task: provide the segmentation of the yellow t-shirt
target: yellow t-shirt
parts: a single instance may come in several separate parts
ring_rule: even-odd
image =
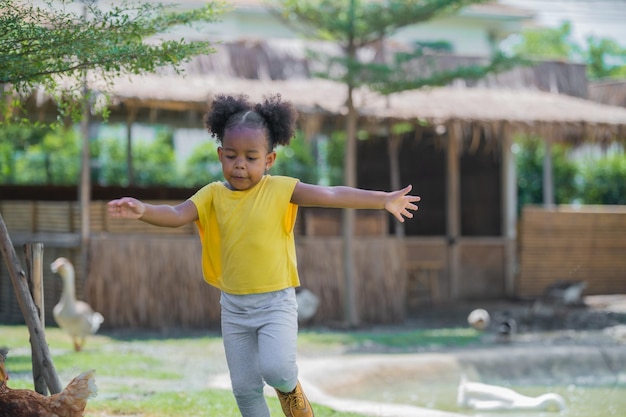
[[[216,182],[206,185],[190,198],[197,208],[199,219],[196,223],[198,228],[202,245],[202,266],[204,278],[207,282],[225,292],[233,294],[248,294],[275,291],[299,285],[293,229],[295,224],[298,206],[290,202],[293,191],[298,180],[290,177],[265,175],[259,183],[251,189],[243,191],[232,191],[222,182]]]

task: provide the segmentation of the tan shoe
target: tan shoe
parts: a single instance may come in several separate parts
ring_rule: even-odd
[[[283,393],[277,389],[276,391],[281,404],[282,409],[286,417],[314,417],[314,413],[308,400],[301,387],[299,381],[294,389],[294,390],[289,393]]]

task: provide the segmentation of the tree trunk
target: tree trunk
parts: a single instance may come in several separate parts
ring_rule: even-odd
[[[399,159],[399,152],[402,141],[402,136],[393,134],[389,128],[387,144],[388,146],[388,152],[390,167],[390,175],[391,183],[390,185],[392,190],[397,190],[402,188],[401,179]],[[405,236],[404,223],[396,221],[394,223],[394,229],[396,237],[401,238]]]
[[[353,241],[354,235],[355,213],[355,209],[344,209],[342,228],[344,264],[344,318],[348,327],[358,327],[359,321],[356,296],[354,270]],[[354,84],[352,80],[348,80],[347,108],[348,112],[346,122],[346,146],[344,158],[344,184],[351,187],[356,187],[357,183],[356,178],[356,145],[357,113],[353,101],[353,94]],[[347,50],[346,49],[348,60],[356,60],[356,46],[354,40],[354,27],[350,28]],[[350,12],[351,24],[354,25],[355,15],[355,0],[351,0],[350,7]]]
[[[359,322],[355,287],[353,245],[354,235],[355,213],[355,209],[344,209],[342,226],[344,269],[344,317],[347,326],[352,327],[358,326]],[[357,118],[356,111],[352,102],[352,87],[348,88],[348,113],[346,123],[346,130],[347,134],[346,143],[344,169],[344,179],[345,185],[352,187],[356,187],[356,132]]]
[[[85,70],[83,78],[83,95],[82,99],[83,111],[81,123],[82,146],[81,155],[81,174],[79,188],[78,192],[80,201],[81,235],[81,251],[80,255],[81,259],[81,276],[87,277],[88,254],[90,234],[90,214],[91,188],[91,167],[90,144],[90,130],[89,132],[91,111],[90,98],[87,79],[87,71]],[[88,8],[86,4],[83,4],[83,19],[87,21]]]

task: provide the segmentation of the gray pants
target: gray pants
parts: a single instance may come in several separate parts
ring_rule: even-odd
[[[297,319],[297,306],[294,287],[279,291],[259,294],[235,295],[222,292],[220,302],[222,307],[221,326],[224,346],[234,395],[241,413],[243,417],[269,417],[270,413],[262,391],[265,383],[283,392],[289,392],[296,387],[298,370],[296,363],[298,323]]]

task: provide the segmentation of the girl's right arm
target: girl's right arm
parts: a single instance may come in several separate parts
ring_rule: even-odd
[[[124,198],[113,200],[107,204],[110,217],[124,219],[138,219],[153,225],[167,227],[178,227],[189,223],[198,220],[198,213],[195,204],[189,200],[175,206],[167,205],[156,205],[148,204],[131,197],[124,197]]]

